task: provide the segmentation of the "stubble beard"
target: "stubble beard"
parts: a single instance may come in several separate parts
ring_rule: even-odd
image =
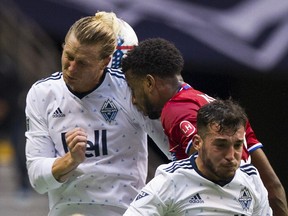
[[[215,166],[215,165],[208,156],[205,147],[203,147],[202,152],[202,159],[204,167],[205,167],[208,172],[209,173],[213,175],[215,179],[212,180],[221,181],[227,181],[232,180],[230,179],[234,177],[236,170],[231,174],[229,174],[230,172],[229,173],[220,167],[220,169]]]

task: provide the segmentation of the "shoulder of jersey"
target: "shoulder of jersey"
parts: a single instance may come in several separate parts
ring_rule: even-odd
[[[240,165],[240,170],[250,176],[254,175],[258,175],[257,170],[252,164],[245,164],[241,166]]]
[[[193,165],[191,163],[190,158],[186,158],[186,159],[175,161],[168,164],[162,166],[162,170],[168,173],[173,173],[182,169],[191,169],[189,170],[194,169]]]
[[[52,74],[48,77],[47,78],[43,78],[43,79],[37,81],[35,84],[36,85],[41,84],[39,83],[44,83],[50,81],[60,80],[62,76],[62,72],[56,72]]]
[[[123,72],[119,69],[113,69],[108,67],[106,71],[111,76],[115,78],[117,78],[125,80],[125,76]]]

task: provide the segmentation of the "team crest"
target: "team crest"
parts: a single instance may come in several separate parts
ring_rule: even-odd
[[[141,191],[137,196],[135,199],[135,201],[136,201],[140,199],[149,195],[149,194],[143,191]]]
[[[249,210],[252,200],[252,197],[249,191],[245,186],[240,192],[240,195],[238,200],[240,203],[244,211],[245,209],[246,211]]]
[[[116,106],[113,102],[112,100],[108,99],[109,100],[105,101],[100,111],[105,120],[109,122],[110,123],[114,120],[117,114],[118,110]]]

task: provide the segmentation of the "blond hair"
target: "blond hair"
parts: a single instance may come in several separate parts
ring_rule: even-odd
[[[95,16],[90,16],[84,17],[75,22],[70,28],[65,38],[65,43],[69,36],[73,33],[76,38],[80,44],[84,44],[93,45],[101,43],[102,44],[102,48],[100,52],[100,59],[104,59],[112,55],[117,45],[117,35],[119,31],[119,24],[117,16],[112,12],[106,12],[102,11],[96,13]]]

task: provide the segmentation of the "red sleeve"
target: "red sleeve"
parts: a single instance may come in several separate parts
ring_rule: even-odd
[[[263,147],[262,143],[258,140],[251,126],[249,121],[248,120],[246,127],[246,134],[247,148],[249,152],[250,153],[259,148],[262,148]]]
[[[161,116],[162,124],[165,132],[169,139],[170,151],[175,158],[176,159],[180,159],[187,158],[188,155],[185,152],[188,143],[196,132],[195,128],[196,124],[198,107],[191,103],[183,103],[183,104],[176,102],[176,103],[171,101],[165,110]],[[180,125],[184,128],[183,121],[187,121],[188,123],[186,126],[190,123],[190,130],[188,129],[185,131],[181,130]],[[173,109],[168,108],[173,106]]]
[[[188,155],[185,152],[188,144],[196,132],[197,113],[200,107],[208,103],[206,99],[199,95],[205,95],[197,90],[192,89],[190,90],[184,90],[175,95],[173,98],[166,103],[162,111],[161,116],[162,125],[166,134],[169,138],[170,150],[174,159],[180,159],[187,158]]]
[[[249,154],[255,150],[259,148],[263,147],[261,143],[258,140],[250,124],[249,120],[248,119],[246,126],[245,137],[245,141],[243,150],[242,159],[245,161],[247,161],[249,157]]]

